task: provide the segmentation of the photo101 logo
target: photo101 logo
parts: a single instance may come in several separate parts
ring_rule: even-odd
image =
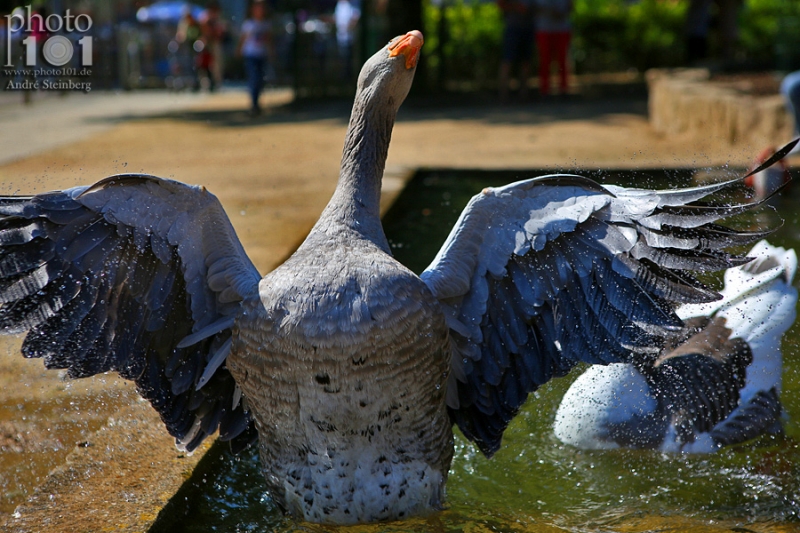
[[[90,76],[93,62],[93,37],[87,34],[94,23],[88,14],[73,14],[68,8],[63,15],[51,14],[45,17],[33,11],[30,5],[19,9],[6,16],[6,54],[5,73],[10,79],[5,90],[38,90],[42,89],[71,90],[83,90],[88,92],[91,88],[90,82],[78,82],[64,77]],[[40,57],[45,63],[39,62]]]

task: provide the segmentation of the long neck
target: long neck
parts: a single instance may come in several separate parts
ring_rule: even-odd
[[[342,224],[356,231],[388,251],[388,245],[380,221],[380,195],[382,178],[396,112],[393,105],[385,106],[368,105],[369,94],[360,94],[354,105],[345,141],[339,178],[334,194],[320,218],[317,227],[323,225]]]

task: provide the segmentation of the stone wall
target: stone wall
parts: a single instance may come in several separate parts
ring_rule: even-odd
[[[782,145],[793,137],[793,122],[780,95],[756,96],[744,93],[733,88],[711,82],[708,69],[654,69],[647,72],[649,119],[655,131],[669,135],[685,133],[724,140],[731,144],[768,145]]]

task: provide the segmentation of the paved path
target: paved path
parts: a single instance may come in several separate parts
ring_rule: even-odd
[[[112,92],[70,93],[37,97],[29,104],[23,104],[20,93],[5,92],[0,95],[0,164],[30,156],[101,133],[128,119],[154,113],[172,111],[194,105],[206,99],[207,94],[177,93],[165,91],[142,91],[138,92]]]

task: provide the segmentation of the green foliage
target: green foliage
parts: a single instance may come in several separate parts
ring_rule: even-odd
[[[776,67],[785,70],[800,68],[800,2],[789,0],[748,0],[740,14],[739,39],[739,49],[741,58],[751,62],[771,65],[774,61]]]
[[[634,68],[641,70],[655,66],[678,66],[682,59],[682,32],[687,2],[672,0],[645,0],[632,4],[623,0],[576,0],[573,18],[574,37],[572,51],[578,72],[593,72]]]
[[[470,79],[482,82],[496,77],[501,52],[502,20],[500,12],[495,3],[479,3],[459,0],[438,8],[426,3],[424,10],[424,16],[426,32],[426,46],[423,50],[429,57],[431,68],[446,79]]]
[[[574,0],[571,52],[575,70],[580,73],[681,66],[685,56],[684,27],[689,0]],[[503,25],[501,13],[495,4],[465,0],[447,1],[442,9],[425,1],[424,12],[427,62],[434,75],[450,81],[472,80],[482,85],[495,79],[500,56]],[[739,16],[739,41],[737,52],[738,60],[767,67],[800,68],[800,4],[799,0],[745,0]]]

